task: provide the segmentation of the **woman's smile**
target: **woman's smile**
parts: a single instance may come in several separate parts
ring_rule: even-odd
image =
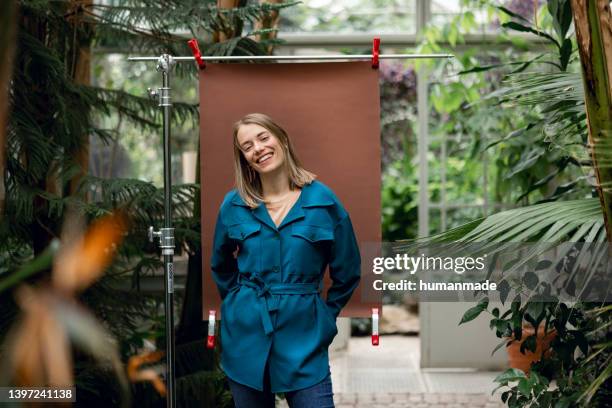
[[[270,162],[270,160],[273,156],[273,152],[270,152],[266,153],[257,160],[256,163],[261,166],[264,166]]]

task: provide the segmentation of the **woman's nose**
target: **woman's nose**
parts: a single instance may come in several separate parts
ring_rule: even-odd
[[[257,153],[262,151],[264,147],[263,144],[256,142],[255,142],[253,146],[254,151]]]

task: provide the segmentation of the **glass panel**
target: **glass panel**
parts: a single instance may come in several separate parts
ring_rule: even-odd
[[[498,18],[496,17],[499,13],[492,13],[492,8],[472,2],[472,3],[460,0],[431,0],[431,19],[429,25],[436,27],[442,27],[446,25],[460,24],[459,30],[464,34],[468,31],[475,32],[499,32],[500,26]],[[529,3],[533,3],[532,0],[502,1],[501,3],[506,7],[523,15],[526,14],[525,7]]]
[[[114,110],[108,115],[101,115],[95,118],[99,126],[107,131],[108,139],[105,143],[97,136],[91,136],[90,159],[90,173],[96,176],[108,178],[113,177],[136,178],[152,182],[157,186],[163,186],[163,150],[161,120],[161,111],[156,102],[151,101],[150,105],[146,103],[141,107],[127,106],[119,116]],[[147,98],[147,87],[155,89],[161,87],[161,75],[155,69],[153,64],[128,62],[125,54],[93,54],[93,74],[94,86],[118,90],[114,97],[120,100],[123,92]],[[180,125],[172,125],[171,139],[173,183],[180,183],[187,180],[183,171],[193,173],[192,168],[182,168],[186,152],[195,152],[197,145],[198,129],[197,116],[186,114],[184,103],[195,104],[198,100],[198,88],[191,79],[185,80],[175,70],[171,82],[171,95],[174,113],[182,112],[185,119]],[[132,115],[131,109],[139,110],[142,116],[160,125],[156,130],[149,123],[139,127],[134,122],[126,120],[122,115]],[[191,160],[187,163],[191,167],[195,166],[195,161]]]
[[[358,33],[416,33],[416,0],[303,0],[300,4],[284,9],[281,13],[280,30],[290,32],[301,32]]]

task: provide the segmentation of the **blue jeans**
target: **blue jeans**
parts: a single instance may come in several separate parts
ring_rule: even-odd
[[[284,393],[290,408],[334,408],[333,394],[332,387],[331,376],[329,375],[319,383],[307,388]],[[260,391],[242,384],[235,382],[228,378],[230,388],[235,404],[236,408],[275,408],[275,395],[270,390],[270,380],[267,364],[266,366],[264,380],[264,390]]]

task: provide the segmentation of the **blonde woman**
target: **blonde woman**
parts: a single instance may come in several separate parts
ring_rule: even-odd
[[[275,393],[284,393],[290,408],[321,407],[334,407],[328,355],[328,347],[337,333],[336,319],[360,281],[360,254],[349,215],[330,188],[315,179],[315,175],[302,167],[286,131],[265,114],[253,113],[236,122],[233,129],[234,161],[236,187],[225,196],[218,214],[215,230],[211,263],[213,275],[222,299],[221,346],[221,365],[227,376],[236,406],[240,408],[274,407]],[[321,281],[328,265],[332,283],[325,302],[320,296]]]

